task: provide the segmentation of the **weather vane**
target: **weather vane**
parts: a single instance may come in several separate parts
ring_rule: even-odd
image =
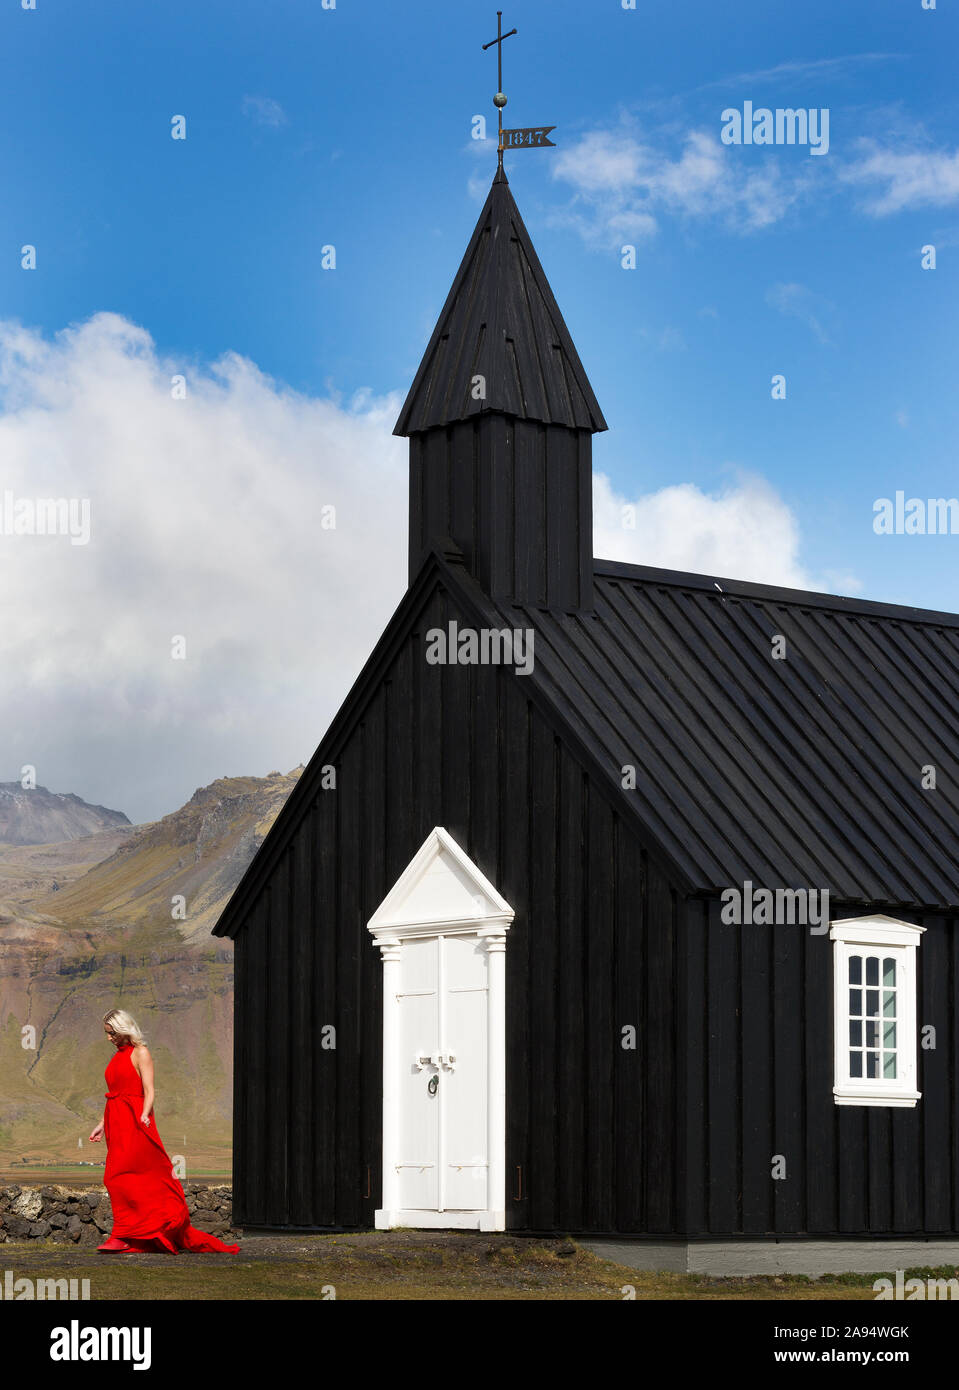
[[[497,48],[498,64],[498,89],[493,99],[498,112],[498,167],[501,171],[503,164],[503,154],[505,149],[517,149],[548,146],[553,147],[555,143],[548,139],[549,133],[556,129],[555,125],[543,127],[503,130],[503,109],[507,103],[507,97],[503,90],[502,71],[502,44],[506,38],[514,35],[518,32],[515,27],[505,34],[502,33],[502,11],[497,11],[497,37],[482,46],[484,51],[495,44]]]

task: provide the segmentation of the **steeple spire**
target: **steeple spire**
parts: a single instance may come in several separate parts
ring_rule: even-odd
[[[608,428],[516,204],[503,168],[498,168],[488,196],[393,433],[404,436],[495,411],[521,419],[598,432]]]

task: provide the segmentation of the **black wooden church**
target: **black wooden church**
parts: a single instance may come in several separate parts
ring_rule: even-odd
[[[323,1229],[403,1225],[703,1239],[913,1235],[945,1238],[959,1232],[959,789],[959,616],[593,559],[590,440],[607,427],[503,173],[498,171],[394,432],[410,438],[409,589],[214,930],[235,940],[234,1213],[239,1225]]]

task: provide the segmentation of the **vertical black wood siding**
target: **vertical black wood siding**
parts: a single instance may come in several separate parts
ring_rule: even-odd
[[[682,900],[634,831],[523,691],[523,679],[494,667],[429,666],[424,659],[426,630],[458,616],[438,588],[333,758],[338,787],[317,793],[236,936],[235,1210],[243,1225],[370,1227],[380,1196],[382,966],[365,924],[434,825],[444,825],[516,909],[507,945],[507,1211],[513,1230],[704,1236],[946,1234],[959,1231],[959,960],[954,919],[888,911],[926,927],[919,948],[919,1024],[936,1026],[937,1048],[919,1051],[920,1103],[914,1110],[834,1105],[832,941],[799,928],[723,925],[717,901]],[[770,1176],[775,1154],[786,1159],[786,1179]],[[637,1030],[635,1050],[622,1047],[625,1027]],[[864,911],[832,903],[834,918]],[[335,1029],[335,1047],[323,1045],[326,1025]]]
[[[438,538],[451,537],[463,551],[468,569],[492,598],[556,611],[589,610],[593,605],[591,432],[529,421],[492,413],[410,437],[410,583],[414,580],[429,549]]]
[[[370,1226],[380,1197],[382,964],[365,924],[434,825],[444,825],[516,909],[507,944],[507,1212],[512,1229],[670,1233],[680,1220],[679,1142],[685,1116],[680,1098],[680,949],[676,894],[620,816],[524,694],[522,679],[493,666],[429,666],[424,659],[426,630],[456,617],[439,589],[334,759],[338,786],[318,792],[236,936],[235,1213],[239,1224],[320,1228]],[[336,1049],[322,1046],[324,1024],[336,1028]],[[625,1027],[637,1030],[634,1050],[622,1047]]]
[[[691,901],[687,906],[684,954],[686,987],[685,1070],[686,1075],[685,1224],[688,1235],[809,1235],[950,1234],[959,1230],[957,1110],[959,963],[954,919],[880,909],[927,928],[918,948],[918,1026],[935,1025],[937,1047],[918,1051],[920,1100],[915,1108],[837,1106],[833,1099],[833,941],[800,927],[732,926],[721,923],[719,901]],[[864,909],[831,904],[832,919],[863,914]],[[786,1179],[771,1178],[774,1154],[786,1159]]]

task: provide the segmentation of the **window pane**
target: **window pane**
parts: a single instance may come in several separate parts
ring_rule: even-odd
[[[897,1095],[901,1076],[911,1077],[915,1060],[911,1026],[900,1038],[899,1022],[912,1011],[912,997],[916,984],[911,955],[892,942],[876,946],[850,943],[839,948],[845,963],[845,984],[848,990],[848,1010],[844,1024],[847,1034],[845,1066],[840,1052],[837,1062],[837,1085],[843,1080],[875,1083],[853,1091],[879,1097],[885,1091]],[[910,996],[900,1004],[900,991],[910,990]]]

